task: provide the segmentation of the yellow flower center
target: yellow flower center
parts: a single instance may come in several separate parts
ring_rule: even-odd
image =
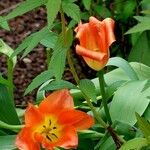
[[[46,117],[44,121],[43,121],[41,125],[40,125],[35,129],[35,133],[37,133],[41,135],[49,142],[56,142],[60,137],[62,133],[62,127],[63,129],[62,125],[58,124],[58,122],[56,118],[52,116],[48,117],[50,116]]]

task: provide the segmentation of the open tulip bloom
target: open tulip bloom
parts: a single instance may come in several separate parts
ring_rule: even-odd
[[[95,17],[90,17],[89,19],[89,23],[84,23],[83,25],[81,22],[75,30],[76,34],[76,38],[78,38],[81,44],[76,46],[76,50],[77,54],[81,55],[87,64],[93,69],[97,71],[101,70],[106,64],[109,58],[109,47],[115,40],[114,31],[113,33],[114,27],[114,20],[110,19],[112,18],[107,18],[102,21],[97,20]]]
[[[41,146],[49,150],[53,150],[55,146],[56,147],[61,147],[67,149],[72,148],[76,148],[78,144],[78,141],[77,130],[80,130],[90,128],[94,123],[94,122],[93,118],[84,112],[77,110],[74,109],[74,105],[72,97],[69,92],[68,90],[61,90],[54,92],[44,99],[39,106],[40,107],[36,107],[31,104],[30,103],[25,113],[25,126],[18,135],[16,139],[16,146],[21,150],[40,150]]]

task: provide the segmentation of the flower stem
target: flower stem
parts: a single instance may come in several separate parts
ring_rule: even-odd
[[[104,74],[103,70],[100,70],[98,73],[98,75],[100,87],[102,98],[102,104],[103,104],[106,116],[110,126],[112,123],[111,117],[109,111],[106,99],[105,87]]]
[[[75,71],[73,60],[71,56],[71,52],[70,51],[72,50],[68,50],[67,54],[67,58],[70,69],[71,72],[73,76],[75,81],[76,81],[77,85],[79,82],[79,80],[76,70]]]
[[[100,125],[101,124],[106,130],[108,127],[108,126],[103,120],[100,116],[98,112],[97,112],[95,107],[93,105],[88,97],[82,92],[82,93],[84,97],[87,102],[88,105],[91,109],[95,118],[96,118]]]

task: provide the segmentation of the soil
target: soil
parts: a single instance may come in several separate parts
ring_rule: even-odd
[[[32,102],[35,100],[36,90],[35,90],[30,94],[26,96],[23,96],[25,89],[32,80],[35,77],[40,73],[45,70],[46,70],[46,56],[45,49],[42,45],[38,45],[27,57],[21,60],[19,55],[18,57],[18,61],[16,65],[14,70],[15,98],[15,102],[17,106],[23,106],[27,104],[27,102]],[[9,46],[15,50],[16,47],[20,44],[23,39],[32,33],[37,31],[39,30],[46,25],[46,12],[45,8],[41,7],[39,8],[23,15],[24,16],[17,17],[11,20],[10,20],[9,24],[11,29],[11,31],[7,31],[3,29],[0,29],[0,38],[2,38]],[[78,74],[80,78],[92,77],[96,74],[92,70],[88,68],[84,62],[74,53],[73,54],[75,57],[75,66]],[[0,0],[0,15],[3,16],[11,11],[11,9],[16,7],[16,3],[17,4],[23,0]],[[0,72],[5,75],[7,72],[6,60],[5,56],[1,55],[0,58]],[[67,64],[66,65],[66,70],[65,70],[63,78],[66,80],[74,83],[74,81],[71,73]]]

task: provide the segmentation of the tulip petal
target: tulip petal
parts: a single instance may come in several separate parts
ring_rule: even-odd
[[[38,108],[37,108],[31,104],[28,105],[30,106],[28,106],[26,111],[25,114],[25,121],[26,127],[28,127],[32,126],[32,127],[38,124],[41,124],[39,123],[43,121],[43,117],[41,113],[39,112]]]
[[[77,110],[67,110],[63,111],[60,115],[60,119],[59,120],[61,124],[64,124],[73,126],[77,129],[79,130],[86,129],[90,128],[94,123],[94,121],[93,117],[89,115],[84,112]],[[64,117],[61,117],[62,116]]]
[[[99,52],[95,51],[92,51],[85,48],[79,45],[77,45],[76,48],[76,53],[79,55],[83,55],[81,56],[87,57],[94,60],[101,62],[104,58],[104,57],[108,56],[104,53]]]
[[[78,137],[76,129],[72,126],[65,126],[65,128],[63,130],[64,133],[62,137],[56,144],[57,148],[58,146],[66,149],[77,148],[78,142]]]
[[[108,47],[115,41],[114,30],[113,32],[114,28],[114,22],[115,24],[114,20],[111,19],[111,18],[107,18],[103,20],[103,22],[105,26],[105,32],[106,36],[107,48],[108,50]]]
[[[27,127],[23,128],[19,134],[17,135],[15,145],[16,145],[18,149],[23,150],[40,150],[40,145],[33,140],[32,137],[32,133],[30,128],[25,128]]]
[[[68,90],[64,89],[63,90],[59,90],[54,92],[48,96],[48,97],[43,100],[39,106],[39,108],[40,112],[47,113],[53,113],[55,114],[64,109],[73,109],[74,107],[74,105],[72,97],[69,92]]]

